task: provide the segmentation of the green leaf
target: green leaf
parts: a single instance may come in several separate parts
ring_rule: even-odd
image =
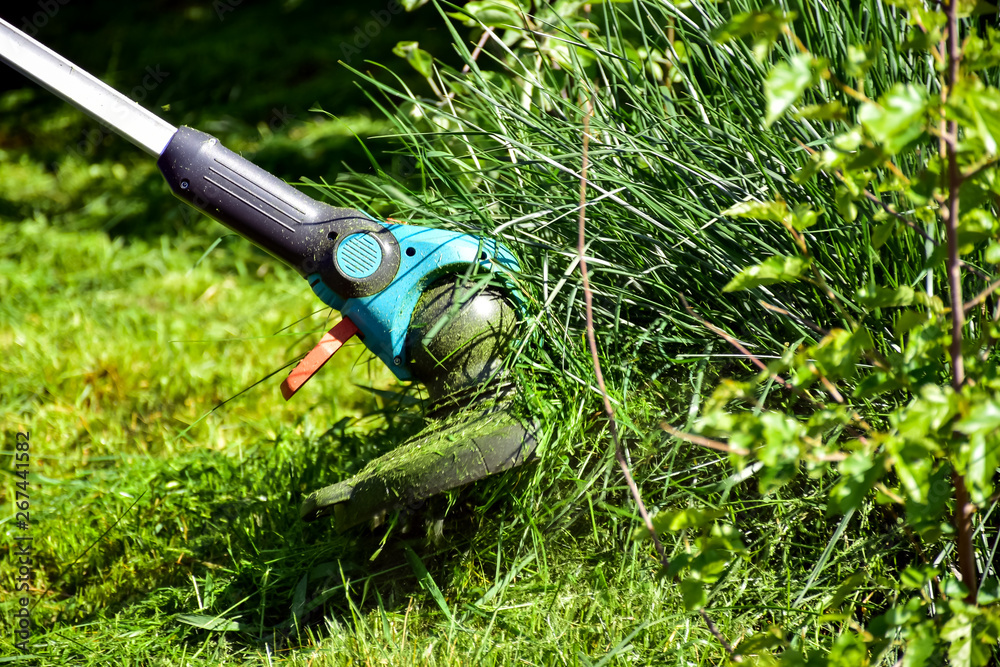
[[[865,376],[856,386],[853,395],[858,398],[867,398],[896,390],[903,386],[902,382],[894,374],[890,374],[880,371],[875,371]]]
[[[746,548],[743,542],[741,533],[733,526],[727,523],[715,523],[710,528],[706,544],[708,544],[713,548],[721,549],[735,554],[745,552]]]
[[[934,467],[933,452],[922,438],[907,439],[898,437],[891,437],[886,439],[885,444],[886,450],[890,455],[906,499],[918,504],[926,503],[928,495],[929,479]]]
[[[956,428],[970,436],[977,435],[988,435],[1000,427],[1000,406],[994,401],[985,396],[977,396],[974,403],[967,416],[962,419],[956,424]]]
[[[870,580],[870,576],[867,570],[862,569],[854,573],[846,580],[840,584],[834,594],[825,606],[828,608],[837,609],[851,595],[859,591],[859,588]]]
[[[969,594],[969,590],[966,585],[953,576],[948,576],[943,583],[943,591],[946,596],[952,598],[963,598]]]
[[[813,69],[813,59],[811,55],[801,53],[792,56],[788,61],[779,63],[773,67],[766,80],[764,86],[766,101],[766,111],[765,126],[769,127],[784,114],[787,109],[796,102],[806,89],[815,83],[817,79]]]
[[[916,590],[923,587],[936,576],[939,574],[939,571],[930,565],[922,564],[921,565],[909,566],[904,570],[900,576],[900,583],[903,587]]]
[[[867,626],[867,630],[873,635],[877,637],[883,637],[892,634],[894,629],[907,624],[916,617],[916,612],[910,604],[902,606],[898,605],[890,607],[885,613],[872,619]]]
[[[813,209],[807,204],[801,204],[790,210],[785,202],[780,200],[762,202],[752,201],[741,202],[723,211],[722,215],[729,217],[772,221],[786,224],[799,231],[809,228],[816,223],[821,212]]]
[[[707,595],[704,585],[699,581],[689,578],[685,578],[680,583],[680,587],[685,608],[690,611],[694,611],[704,608],[707,603]]]
[[[406,59],[411,66],[425,78],[431,78],[433,71],[433,59],[430,53],[419,48],[417,41],[402,41],[397,43],[393,50],[393,54]]]
[[[1000,32],[987,26],[986,31],[989,38],[985,39],[973,30],[965,39],[961,62],[962,71],[977,71],[995,67],[1000,64]]]
[[[759,421],[762,428],[762,442],[756,453],[758,460],[764,464],[759,481],[760,493],[769,493],[789,482],[798,472],[802,446],[801,435],[804,427],[798,421],[779,412],[768,411],[761,414]]]
[[[868,652],[865,643],[861,637],[853,632],[848,631],[840,635],[834,643],[827,658],[826,667],[856,667],[867,663]]]
[[[847,119],[847,108],[839,101],[833,101],[817,105],[809,105],[801,107],[796,114],[797,118],[808,120],[835,121],[842,121]]]
[[[782,201],[769,201],[765,202],[749,201],[738,203],[722,212],[722,215],[735,218],[745,218],[781,222],[788,213],[787,205]]]
[[[591,49],[577,46],[558,41],[548,40],[538,49],[543,53],[559,64],[560,66],[572,71],[577,65],[588,66],[595,62],[595,57]]]
[[[990,605],[1000,600],[1000,579],[994,577],[986,579],[978,590],[977,597],[977,604],[982,605]]]
[[[663,575],[664,577],[671,578],[676,576],[688,566],[693,556],[689,552],[684,552],[671,559]]]
[[[690,561],[690,573],[704,583],[715,583],[728,570],[728,566],[733,557],[732,551],[719,544],[709,541],[699,541],[700,552]]]
[[[855,202],[856,196],[846,187],[838,186],[835,191],[835,199],[838,211],[842,218],[847,222],[853,222],[857,217],[858,210]]]
[[[194,614],[181,614],[176,618],[181,622],[205,630],[216,632],[245,631],[256,629],[256,626],[251,626],[220,617]]]
[[[782,648],[787,647],[788,643],[781,628],[776,626],[770,626],[766,632],[760,633],[743,640],[739,644],[736,648],[736,654],[743,656],[753,656],[777,648]]]
[[[924,133],[924,119],[928,103],[928,91],[911,84],[897,83],[884,95],[879,99],[879,105],[869,102],[862,105],[858,112],[858,119],[873,140],[881,144],[889,155],[896,154]]]
[[[962,80],[948,100],[946,108],[947,117],[957,120],[970,135],[978,137],[988,155],[997,155],[1000,138],[1000,91],[994,88],[984,86],[981,80],[971,78]]]
[[[778,7],[771,6],[759,11],[746,12],[737,14],[720,27],[712,31],[712,38],[719,43],[726,43],[747,36],[753,36],[753,50],[758,62],[762,62],[769,52],[777,38],[786,25],[792,21],[796,16],[794,12],[785,13]]]
[[[975,392],[969,396],[972,406],[967,415],[956,424],[955,428],[966,435],[967,439],[958,441],[958,450],[954,462],[965,478],[972,502],[983,503],[993,492],[992,481],[996,470],[1000,463],[1000,405],[988,395],[983,392]]]
[[[877,250],[882,247],[896,229],[896,220],[890,220],[876,227],[872,232],[871,241],[872,249]]]
[[[894,414],[890,417],[901,435],[912,440],[921,440],[939,431],[948,424],[958,411],[958,398],[953,389],[932,384],[927,384],[920,388],[920,394],[902,412]]]
[[[960,216],[958,229],[959,233],[959,244],[963,246],[970,246],[964,252],[971,252],[971,245],[996,235],[1000,228],[1000,221],[990,212],[981,208],[977,208],[968,211]]]
[[[952,497],[951,470],[950,465],[941,465],[928,476],[922,486],[924,499],[919,501],[911,496],[907,496],[905,506],[907,519],[911,527],[920,535],[928,539],[932,539],[940,533],[941,522],[948,502]],[[923,463],[911,462],[911,468],[922,467]],[[901,472],[900,465],[897,461],[896,468],[897,473]]]
[[[493,27],[523,26],[524,22],[522,9],[519,5],[508,0],[473,0],[463,5],[463,12],[453,12],[448,15],[464,22],[465,26],[472,27],[482,25]]]
[[[873,44],[871,45],[849,45],[847,52],[848,58],[845,64],[848,76],[855,78],[863,77],[872,66],[878,58],[879,44]]]
[[[744,269],[738,274],[723,288],[723,292],[729,292],[749,289],[760,286],[784,282],[793,282],[799,279],[811,263],[809,259],[799,256],[786,256],[776,255],[757,265]]]
[[[675,532],[687,529],[701,527],[709,524],[719,517],[725,516],[725,511],[717,509],[686,508],[678,510],[659,511],[651,520],[656,533],[667,532]],[[645,539],[650,537],[650,533],[644,525],[634,530],[633,539]]]
[[[903,656],[901,667],[923,667],[936,664],[944,664],[943,656],[938,656],[938,661],[932,661],[936,653],[937,643],[933,627],[929,624],[923,624],[916,627],[907,637],[906,649]]]
[[[802,231],[816,224],[820,215],[823,211],[822,209],[818,211],[811,208],[810,206],[804,204],[798,205],[786,219],[796,231]]]
[[[997,640],[979,608],[962,605],[944,625],[941,630],[941,638],[949,643],[948,654],[950,664],[954,667],[985,667],[989,662]]]
[[[857,297],[860,304],[871,309],[885,307],[891,307],[910,306],[914,301],[914,289],[906,285],[893,289],[877,286],[862,288],[857,293]]]
[[[985,260],[989,263],[997,264],[1000,263],[1000,244],[995,241],[991,241],[987,247],[985,253]]]
[[[874,457],[864,452],[854,452],[837,467],[841,475],[840,481],[835,485],[830,494],[828,509],[830,513],[844,514],[851,510],[858,508],[865,497],[885,472],[881,457]]]
[[[894,330],[897,337],[901,338],[911,330],[928,322],[928,313],[912,310],[907,310],[899,313],[896,319]]]
[[[857,372],[857,363],[861,355],[875,345],[866,327],[860,327],[857,331],[851,332],[841,329],[834,329],[816,345],[808,348],[804,356],[811,357],[819,371],[823,376],[833,380],[854,377]]]
[[[956,467],[962,472],[966,483],[971,501],[977,504],[983,504],[992,496],[993,490],[992,480],[1000,462],[1000,438],[995,432],[988,435],[978,434],[959,444],[958,452],[955,462]]]

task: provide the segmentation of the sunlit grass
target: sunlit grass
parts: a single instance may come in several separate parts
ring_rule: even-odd
[[[52,159],[12,148],[0,154],[0,414],[6,454],[17,430],[30,430],[33,456],[32,512],[38,541],[38,647],[56,664],[391,664],[719,664],[724,650],[697,614],[685,611],[675,583],[655,577],[659,566],[649,545],[632,540],[636,513],[613,459],[582,333],[582,306],[575,247],[585,81],[601,81],[594,110],[588,233],[600,350],[633,470],[650,509],[707,506],[722,508],[749,548],[711,591],[709,615],[734,644],[774,623],[796,629],[804,646],[827,644],[834,629],[815,624],[840,579],[864,565],[873,577],[865,592],[873,615],[882,601],[878,579],[913,558],[891,515],[869,506],[844,521],[826,514],[826,478],[800,481],[770,496],[758,494],[752,470],[735,472],[724,456],[671,439],[658,425],[688,426],[720,375],[752,372],[744,361],[682,306],[681,295],[702,315],[769,359],[815,334],[799,320],[766,312],[758,298],[830,328],[842,322],[807,285],[726,296],[719,291],[738,269],[788,247],[778,225],[722,218],[720,212],[740,200],[780,195],[827,209],[810,240],[828,281],[848,299],[859,286],[923,281],[924,247],[892,246],[893,263],[883,264],[866,250],[875,211],[842,225],[829,182],[795,183],[807,146],[823,145],[829,128],[784,124],[762,129],[761,66],[744,43],[716,46],[708,34],[734,8],[636,1],[595,8],[592,33],[605,40],[584,64],[527,59],[511,73],[489,49],[475,63],[463,28],[452,36],[470,73],[444,69],[437,84],[454,87],[452,98],[426,97],[381,78],[367,87],[384,114],[303,123],[241,136],[225,121],[212,130],[233,133],[232,147],[277,166],[299,151],[313,164],[355,132],[373,152],[370,172],[340,175],[325,193],[339,203],[414,222],[498,235],[519,254],[531,315],[517,368],[525,402],[543,424],[539,463],[433,501],[418,515],[337,535],[328,523],[302,524],[297,513],[303,494],[344,478],[416,429],[415,413],[392,399],[399,386],[358,344],[343,351],[288,405],[279,398],[280,371],[332,324],[301,278],[206,220],[182,212],[142,156],[87,160],[71,154]],[[865,81],[870,94],[927,66],[896,50],[901,25],[890,9],[872,0],[862,6],[795,3],[809,47],[842,58],[851,43],[881,39],[887,56]],[[620,60],[615,38],[642,39],[664,51],[669,27],[684,51],[669,85]],[[56,114],[42,124],[47,147],[78,133],[78,118]],[[15,601],[7,569],[0,580],[0,629]],[[427,539],[424,520],[445,519],[443,540]],[[680,552],[689,536],[664,536],[668,553]],[[788,400],[769,384],[761,405]],[[571,26],[559,26],[562,39],[582,40]]]

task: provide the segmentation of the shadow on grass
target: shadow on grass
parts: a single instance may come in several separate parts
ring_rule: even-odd
[[[68,614],[67,621],[88,623],[122,615],[155,614],[163,632],[170,632],[193,652],[223,635],[231,649],[260,650],[265,643],[272,651],[310,647],[338,626],[355,627],[360,618],[377,609],[383,616],[403,616],[411,605],[447,607],[457,603],[441,596],[457,567],[471,551],[484,524],[494,526],[509,506],[510,492],[530,477],[516,471],[472,484],[459,491],[433,498],[411,513],[389,516],[381,526],[361,525],[340,535],[328,518],[309,523],[299,520],[299,506],[308,493],[353,475],[368,461],[412,437],[424,423],[412,412],[374,415],[354,422],[345,418],[321,435],[307,438],[287,430],[272,442],[262,441],[253,449],[232,456],[196,450],[161,464],[150,478],[147,495],[122,522],[122,526],[97,546],[92,562],[68,575],[62,589],[63,602],[94,584],[94,574],[117,562],[132,562],[136,550],[152,547],[159,557],[135,566],[143,569],[143,584],[121,585],[106,606],[89,615]]]

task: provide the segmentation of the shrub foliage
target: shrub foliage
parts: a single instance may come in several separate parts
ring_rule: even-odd
[[[551,403],[598,407],[588,379],[594,372],[579,333],[584,327],[575,251],[584,130],[589,127],[586,217],[598,339],[628,442],[643,448],[641,493],[661,510],[635,538],[661,533],[669,546],[659,575],[677,583],[687,609],[732,615],[734,570],[751,578],[753,561],[779,553],[797,592],[769,612],[761,592],[734,649],[718,634],[731,660],[762,664],[986,664],[996,656],[1000,624],[996,566],[1000,399],[994,342],[1000,335],[995,265],[1000,262],[997,179],[999,34],[974,14],[972,3],[794,3],[763,7],[747,2],[540,3],[482,0],[448,13],[473,31],[469,45],[453,27],[463,70],[442,67],[414,41],[397,48],[427,80],[431,96],[372,80],[399,129],[400,153],[414,165],[409,179],[367,178],[339,184],[338,197],[383,205],[410,217],[495,234],[523,250],[525,292],[533,299],[535,342],[518,359]],[[805,495],[822,508],[819,559],[788,568],[794,549],[751,539],[763,507]],[[707,485],[695,478],[683,494],[665,492],[650,480],[665,469],[677,474],[677,453],[650,434],[659,419],[672,438],[724,452],[733,468]],[[549,452],[572,457],[573,443],[555,434]],[[865,526],[878,535],[858,554]]]

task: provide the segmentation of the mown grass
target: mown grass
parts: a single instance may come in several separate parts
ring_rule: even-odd
[[[898,244],[892,264],[865,253],[873,210],[848,226],[837,218],[831,183],[795,184],[806,144],[821,145],[825,128],[787,124],[761,129],[763,72],[745,44],[715,45],[708,32],[735,9],[636,2],[596,9],[587,28],[601,43],[578,63],[528,59],[511,70],[503,52],[487,51],[474,63],[464,28],[450,35],[470,74],[445,69],[435,84],[456,90],[446,101],[380,73],[366,85],[385,115],[361,113],[339,124],[310,116],[275,130],[218,120],[230,105],[259,120],[237,100],[185,118],[286,176],[330,181],[333,200],[415,222],[500,234],[522,258],[535,331],[516,366],[525,400],[544,425],[539,463],[434,500],[414,515],[337,535],[328,523],[304,524],[296,517],[303,494],[348,475],[419,428],[419,393],[398,385],[357,345],[343,352],[290,404],[276,393],[281,374],[253,386],[305,350],[329,322],[303,281],[259,252],[210,223],[181,213],[149,163],[117,145],[91,155],[64,154],[58,146],[81,136],[80,118],[18,93],[4,97],[3,137],[20,137],[0,153],[0,418],[5,458],[18,430],[30,430],[33,456],[32,515],[37,548],[35,650],[52,664],[569,664],[719,664],[725,650],[696,612],[686,612],[675,583],[656,577],[658,565],[649,544],[632,540],[637,518],[611,452],[585,344],[575,251],[584,81],[597,79],[591,180],[609,196],[587,206],[600,350],[634,474],[651,509],[718,506],[740,530],[748,549],[712,590],[708,614],[730,643],[779,623],[804,647],[829,646],[841,626],[817,622],[842,578],[866,567],[870,579],[859,591],[858,621],[876,615],[884,602],[880,582],[915,558],[891,514],[874,505],[842,518],[825,510],[831,477],[804,478],[770,495],[759,494],[752,470],[736,473],[724,457],[665,436],[660,421],[688,427],[720,374],[748,374],[749,368],[681,305],[680,296],[767,358],[814,334],[799,321],[766,314],[753,298],[719,293],[736,270],[785,247],[781,228],[720,217],[734,202],[773,193],[826,206],[827,216],[811,233],[826,277],[848,300],[859,285],[923,282],[923,248]],[[870,95],[924,66],[895,49],[901,27],[890,9],[874,2],[831,4],[828,16],[797,2],[804,39],[836,60],[852,42],[883,40],[886,59],[865,81]],[[668,85],[622,60],[615,39],[640,39],[663,52],[670,35],[687,48]],[[827,327],[841,321],[810,287],[793,287],[754,294]],[[396,137],[365,140],[373,159],[328,172],[312,170],[354,133]],[[8,654],[14,578],[8,541],[2,549],[0,625]],[[581,26],[553,19],[541,28],[582,44]],[[4,482],[4,533],[11,534],[12,476]],[[782,405],[787,400],[769,384],[760,405]],[[680,553],[688,535],[664,536],[669,553]],[[293,154],[320,146],[303,164]]]

